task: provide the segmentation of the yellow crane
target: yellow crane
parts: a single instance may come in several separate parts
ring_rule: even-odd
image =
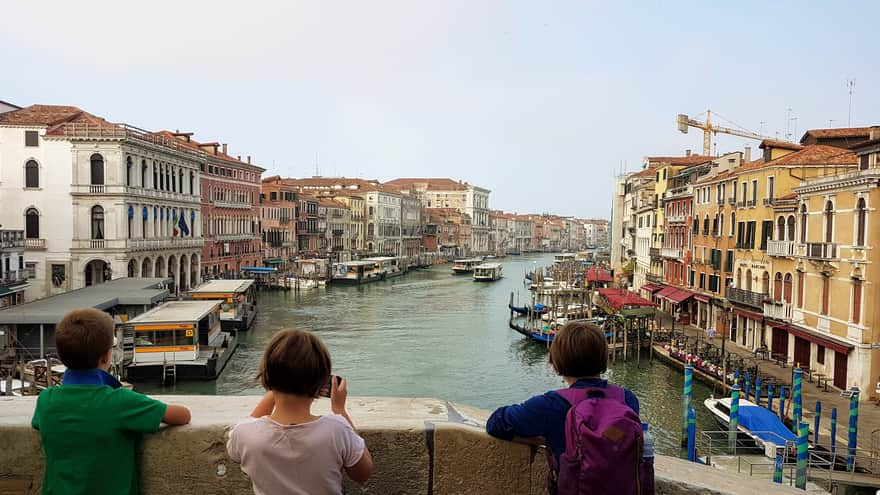
[[[677,117],[678,130],[687,135],[689,127],[693,127],[703,130],[703,156],[711,156],[711,138],[712,134],[722,133],[762,141],[766,139],[777,140],[777,139],[748,131],[720,126],[711,124],[711,111],[707,110],[705,123],[691,118],[684,114],[679,114]]]

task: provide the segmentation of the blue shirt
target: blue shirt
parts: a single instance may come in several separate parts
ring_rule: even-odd
[[[487,433],[495,437],[511,441],[514,437],[544,437],[550,449],[557,458],[565,451],[565,426],[566,416],[571,406],[569,402],[555,391],[549,391],[542,395],[534,396],[521,404],[501,407],[492,413],[487,423],[486,428]],[[598,387],[603,388],[607,386],[607,380],[596,378],[578,380],[571,388]],[[625,402],[635,413],[639,414],[639,400],[630,390],[624,388]]]
[[[121,387],[121,383],[113,376],[102,369],[95,368],[84,370],[67,369],[64,373],[62,380],[63,385],[98,385],[96,386],[106,385],[116,389]]]

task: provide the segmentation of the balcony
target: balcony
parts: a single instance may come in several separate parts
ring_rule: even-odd
[[[794,257],[795,253],[795,245],[793,241],[781,240],[768,240],[767,245],[767,253],[769,256],[788,257]]]
[[[675,215],[668,215],[666,218],[669,223],[681,223],[685,222],[686,218],[684,215],[677,214]]]
[[[735,197],[732,197],[728,198],[728,203],[732,206],[736,204],[736,202],[737,202]]]
[[[27,273],[25,269],[21,269],[21,270],[5,272],[0,279],[0,288],[6,288],[16,286],[27,283],[28,279]]]
[[[748,203],[744,200],[741,200],[737,202],[736,206],[739,208],[745,208],[747,204]]]
[[[718,206],[723,206],[725,202],[724,198],[722,197],[723,198],[718,198],[716,202]]]
[[[758,201],[754,199],[746,202],[746,206],[750,208],[756,207],[757,202]]]
[[[0,249],[5,250],[19,250],[25,247],[24,231],[20,230],[11,230],[7,231],[0,231]]]
[[[764,303],[768,296],[766,293],[759,293],[737,288],[727,288],[727,299],[732,302],[741,304],[758,309],[763,309]]]
[[[46,250],[46,240],[41,238],[25,238],[25,250]]]
[[[660,249],[658,248],[649,248],[649,257],[653,260],[658,260],[661,258],[660,253]]]
[[[792,304],[783,302],[765,302],[763,305],[763,310],[765,317],[767,317],[782,321],[791,321],[793,314]]]
[[[663,258],[682,259],[684,258],[683,248],[667,248],[663,247],[665,248],[661,248],[661,255]]]
[[[239,241],[256,240],[256,234],[250,233],[240,233],[238,234],[227,234],[215,235],[213,239],[215,241],[224,242],[235,241]]]
[[[148,250],[178,248],[201,248],[204,244],[204,239],[200,238],[173,238],[171,239],[133,239],[125,240],[125,247],[130,250]]]
[[[645,276],[647,281],[655,283],[664,283],[663,276],[659,274],[650,273],[647,273]]]
[[[250,209],[254,206],[249,203],[245,202],[228,201],[214,200],[213,205],[218,208],[241,209]]]
[[[837,245],[833,243],[817,242],[806,243],[805,248],[805,257],[809,259],[818,260],[830,260],[837,259]]]
[[[188,203],[201,203],[201,198],[199,194],[187,194],[179,192],[165,191],[148,188],[118,185],[84,185],[71,185],[71,195],[76,196],[93,195],[98,194],[102,195],[125,196],[138,196],[152,199],[174,201]]]
[[[342,229],[333,229],[332,231],[332,235],[338,237],[342,236],[344,234],[344,230]]]
[[[766,206],[773,206],[775,202],[775,198],[765,198],[763,201],[763,205]]]

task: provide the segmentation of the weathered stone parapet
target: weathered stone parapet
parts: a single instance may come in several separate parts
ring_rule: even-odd
[[[434,399],[354,398],[349,400],[350,413],[372,452],[376,467],[373,478],[362,488],[350,483],[348,493],[378,493],[384,495],[417,494],[545,494],[546,464],[543,451],[531,446],[498,440],[485,435],[480,424],[489,416],[487,411],[448,403]],[[147,438],[144,448],[142,475],[143,493],[150,495],[178,495],[191,493],[252,494],[250,483],[236,464],[228,459],[225,449],[226,433],[229,427],[249,414],[259,397],[207,396],[170,396],[157,398],[168,402],[185,404],[192,409],[193,421],[189,426],[167,428]],[[36,398],[0,398],[0,494],[39,494],[43,471],[43,460],[38,433],[29,427]],[[659,456],[656,462],[657,492],[661,494],[748,494],[804,493],[786,487],[774,486],[763,480],[739,476],[672,458]],[[329,414],[329,400],[317,400],[316,414]]]

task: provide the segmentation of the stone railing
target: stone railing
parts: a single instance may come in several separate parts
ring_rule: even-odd
[[[546,493],[546,461],[541,448],[494,439],[485,434],[481,425],[489,415],[486,411],[432,399],[349,398],[349,412],[372,453],[375,465],[374,474],[363,489],[347,480],[346,493],[427,494],[473,494],[496,493],[519,495]],[[193,493],[252,494],[251,485],[236,463],[228,458],[225,447],[228,428],[250,413],[259,397],[199,396],[157,397],[165,402],[186,404],[192,411],[193,423],[187,426],[166,428],[146,438],[141,469],[142,493],[163,495]],[[0,494],[35,494],[40,492],[44,466],[38,433],[29,426],[36,397],[0,397],[0,443],[9,447],[0,450]],[[804,492],[770,483],[766,478],[753,478],[659,455],[655,461],[657,494],[718,494],[769,495]],[[329,413],[329,400],[318,399],[314,410],[318,414]]]
[[[783,321],[792,321],[792,303],[777,302],[763,302],[763,310],[765,317],[771,318]]]
[[[730,301],[753,307],[759,309],[763,309],[763,303],[767,298],[767,294],[750,291],[731,287],[727,289],[727,299]]]
[[[26,250],[42,250],[46,249],[46,239],[42,238],[25,238],[25,246]]]
[[[785,240],[768,240],[767,247],[767,253],[769,256],[790,257],[795,257],[795,245],[793,241]]]
[[[665,247],[661,249],[662,257],[667,258],[678,259],[680,260],[684,258],[683,249],[681,248],[669,248]]]
[[[252,205],[247,202],[228,201],[220,200],[214,200],[213,205],[218,208],[243,209],[251,209],[252,207],[256,207],[256,205]]]

